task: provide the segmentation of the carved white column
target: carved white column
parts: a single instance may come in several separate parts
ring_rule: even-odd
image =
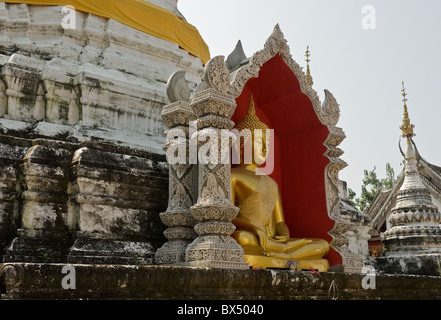
[[[196,202],[197,194],[197,168],[196,164],[192,164],[189,158],[190,153],[189,146],[189,124],[196,119],[196,117],[188,102],[178,100],[188,100],[190,95],[189,90],[185,82],[185,72],[179,71],[170,77],[167,87],[167,92],[169,99],[172,103],[163,107],[162,115],[165,125],[170,129],[166,132],[167,137],[167,141],[164,148],[168,157],[169,171],[169,194],[168,207],[166,211],[160,214],[161,221],[169,228],[165,230],[164,234],[168,241],[155,253],[155,263],[160,264],[177,264],[185,262],[185,251],[189,243],[195,239],[197,235],[194,230],[196,221],[191,214],[190,207]],[[177,152],[185,153],[180,155],[174,154]]]
[[[227,92],[229,88],[229,73],[222,56],[218,56],[208,62],[205,71],[204,78],[192,100],[192,107],[198,118],[198,131],[197,136],[199,144],[198,172],[199,176],[198,191],[198,201],[191,209],[191,213],[198,223],[195,227],[198,237],[188,247],[186,253],[186,261],[189,265],[201,267],[247,269],[249,265],[244,262],[244,252],[241,246],[230,235],[236,230],[231,221],[237,216],[239,209],[233,205],[230,196],[230,184],[231,164],[229,160],[230,140],[227,133],[235,126],[230,119],[236,108],[235,98]]]
[[[20,181],[21,174],[20,167],[27,152],[32,145],[31,141],[25,139],[12,137],[0,134],[0,251],[2,256],[4,250],[17,235],[17,230],[20,226],[21,208],[21,199],[20,195],[23,191],[23,187]],[[0,261],[3,259],[0,255]],[[1,100],[0,107],[1,109]]]
[[[35,139],[23,159],[23,163],[20,165],[22,190],[21,195],[20,211],[21,223],[17,231],[17,235],[5,251],[4,261],[14,261],[41,262],[47,260],[53,263],[65,261],[67,252],[72,243],[72,231],[68,221],[67,199],[68,199],[67,191],[69,183],[69,164],[76,145],[71,143],[44,139]]]

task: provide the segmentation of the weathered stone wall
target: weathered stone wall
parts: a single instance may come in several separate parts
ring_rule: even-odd
[[[168,166],[162,148],[165,142],[163,121],[161,117],[162,107],[169,102],[166,91],[167,80],[176,70],[185,70],[189,86],[194,90],[203,73],[202,61],[175,44],[146,34],[112,20],[77,11],[73,28],[63,28],[63,6],[40,6],[0,2],[0,250],[3,261],[30,262],[109,263],[125,264],[129,261],[148,264],[152,262],[155,252],[165,241],[163,233],[165,227],[158,217],[166,209],[168,192]],[[176,0],[156,0],[152,2],[180,15]]]
[[[301,272],[286,270],[237,270],[160,266],[72,265],[73,269],[63,272],[64,264],[0,264],[0,277],[1,299],[96,299],[103,300],[110,299],[151,300],[306,300],[374,300],[379,299],[398,300],[441,299],[441,277],[398,275],[375,275],[375,289],[363,289],[363,278],[367,275],[346,273],[325,273]],[[70,276],[69,285],[76,289],[64,289],[62,283],[65,276]],[[75,278],[74,284],[72,278],[74,272]]]
[[[151,263],[157,248],[166,240],[163,235],[164,227],[158,214],[166,209],[168,193],[168,167],[165,156],[120,146],[98,142],[75,143],[57,140],[37,139],[32,140],[0,135],[0,243],[4,261],[37,262],[107,263],[120,263],[125,264],[132,260],[138,263]]]
[[[6,247],[15,236],[20,222],[19,217],[21,211],[19,197],[22,190],[22,186],[20,182],[20,164],[22,163],[27,151],[33,143],[29,140],[0,135],[0,250]]]

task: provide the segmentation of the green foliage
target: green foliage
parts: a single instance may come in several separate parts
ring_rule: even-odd
[[[40,258],[43,264],[44,263],[48,263],[50,260],[49,254],[47,253],[43,253],[40,257]]]
[[[396,182],[396,179],[394,170],[388,162],[386,165],[386,177],[382,179],[378,179],[376,172],[375,173],[376,168],[370,171],[364,169],[364,177],[362,181],[361,192],[360,197],[356,198],[356,193],[352,189],[348,188],[348,196],[349,200],[353,206],[357,207],[361,211],[365,211],[370,205],[378,193],[380,188],[387,189],[392,189]]]
[[[135,255],[131,257],[128,262],[129,265],[137,265],[139,264],[137,255]]]
[[[382,178],[380,182],[384,189],[392,189],[394,186],[396,182],[396,179],[394,170],[388,162],[386,165],[386,178],[383,179]]]

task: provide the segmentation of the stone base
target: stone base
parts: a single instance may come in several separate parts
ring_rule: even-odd
[[[405,274],[420,275],[437,276],[441,276],[441,253],[437,253],[435,254],[419,254],[403,256],[391,256],[379,257],[375,259],[375,268],[379,271],[383,273],[394,274]]]
[[[58,234],[57,232],[44,231],[40,230],[31,230],[19,229],[17,236],[5,250],[3,257],[3,262],[22,262],[45,263],[56,263],[65,262],[68,250],[73,241],[72,239],[73,235],[69,233]]]
[[[145,242],[136,242],[116,240],[106,239],[99,239],[88,238],[84,239],[77,239],[71,249],[67,257],[67,262],[75,264],[125,264],[138,265],[153,264],[155,248],[151,243]]]
[[[155,264],[168,265],[173,265],[183,263],[185,262],[185,252],[188,245],[190,241],[172,241],[165,243],[162,247],[158,249],[155,255]]]
[[[187,266],[199,268],[208,268],[227,269],[249,269],[250,267],[248,263],[246,262],[223,261],[211,260],[206,260],[202,261],[193,261],[185,263],[185,266]]]
[[[234,269],[249,269],[249,264],[244,261],[244,253],[242,247],[234,239],[229,236],[221,236],[207,235],[199,237],[189,245],[186,251],[186,264],[190,266],[199,267],[221,268]]]
[[[201,307],[199,300],[211,300],[209,307],[216,301],[235,300],[239,301],[255,300],[256,304],[263,303],[267,300],[275,301],[286,300],[288,312],[292,311],[293,303],[303,300],[314,300],[314,305],[319,300],[416,300],[433,300],[441,298],[441,277],[436,277],[401,275],[376,275],[376,290],[363,290],[362,283],[365,274],[334,273],[330,272],[316,274],[310,271],[276,270],[240,270],[158,266],[94,265],[69,265],[69,272],[63,271],[65,264],[52,264],[6,263],[0,265],[0,301],[11,299],[22,300],[26,299],[39,300],[122,300],[121,308],[127,307],[128,300],[152,301],[152,310],[157,309],[165,319],[177,317],[177,307],[184,307],[185,301],[195,302],[195,306]],[[277,314],[265,306],[264,315],[269,317],[282,317],[288,313]],[[71,284],[75,283],[75,289],[63,289],[63,281],[67,275]],[[165,302],[164,308],[158,308],[159,299]],[[220,313],[213,313],[215,318],[223,318]],[[330,309],[325,307],[325,313],[329,314]],[[115,313],[115,308],[105,308]],[[103,308],[95,308],[102,314]]]
[[[252,255],[245,254],[245,260],[251,267],[267,269],[268,268],[283,269],[306,270],[314,269],[320,272],[327,272],[329,269],[329,263],[327,259],[323,259],[292,261],[281,259],[277,259],[269,257],[264,256]]]

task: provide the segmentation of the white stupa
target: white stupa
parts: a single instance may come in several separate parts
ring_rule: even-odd
[[[183,49],[184,45],[165,39],[168,31],[163,32],[166,36],[157,36],[141,31],[121,22],[77,9],[66,28],[66,13],[71,14],[62,4],[77,3],[73,1],[60,2],[60,6],[34,5],[38,0],[22,2],[18,1],[0,2],[0,68],[2,75],[0,79],[0,133],[23,132],[28,136],[49,138],[62,136],[71,141],[101,140],[162,154],[164,124],[161,115],[162,107],[169,102],[166,93],[166,84],[169,77],[178,70],[186,70],[186,79],[192,89],[200,81],[203,71],[203,60]],[[173,22],[173,27],[182,26],[191,31],[198,46],[207,48],[195,27],[187,23],[177,8],[177,0],[146,0],[145,13],[155,17],[167,17],[168,23]],[[123,1],[121,5],[128,6],[132,3],[139,6],[139,2]],[[112,6],[105,6],[96,10],[111,10]],[[140,26],[148,28],[148,18]],[[160,7],[159,14],[151,13]],[[156,22],[151,27],[158,26]]]
[[[410,122],[406,102],[407,101],[403,82],[404,112],[404,117],[401,129],[407,142],[405,151],[403,155],[405,159],[404,181],[397,194],[396,205],[392,208],[389,220],[390,228],[383,233],[382,240],[386,248],[385,257],[380,259],[386,262],[385,267],[386,272],[401,273],[439,275],[440,270],[439,265],[441,258],[441,214],[432,201],[431,195],[422,182],[418,170],[418,164],[415,144],[412,138],[414,134],[414,127]]]

